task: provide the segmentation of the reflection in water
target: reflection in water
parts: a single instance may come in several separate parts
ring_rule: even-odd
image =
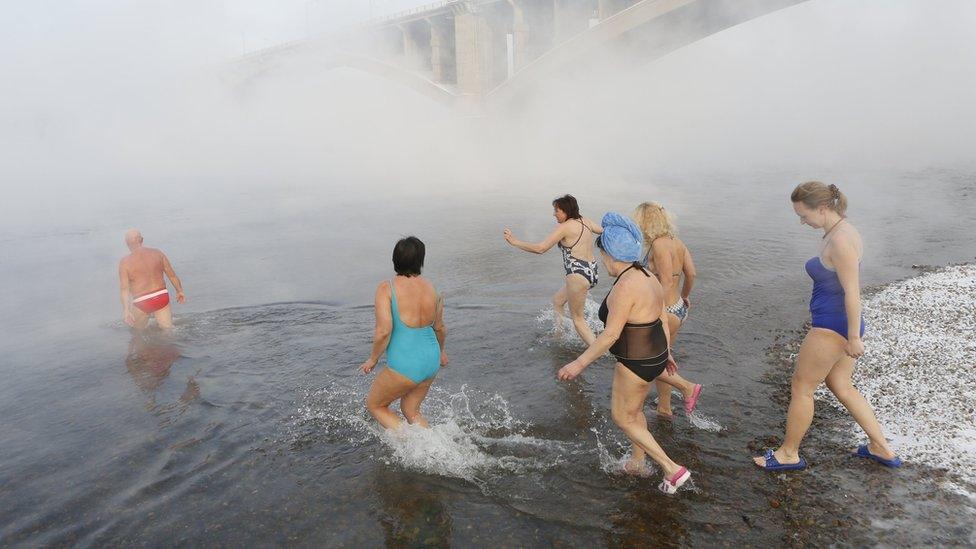
[[[385,532],[386,546],[391,547],[447,547],[451,546],[452,526],[452,519],[446,507],[442,502],[439,490],[430,484],[430,477],[406,472],[380,464],[375,464],[373,477],[376,494],[382,507],[379,511],[379,521]]]
[[[126,359],[126,367],[133,380],[147,397],[146,410],[170,421],[181,416],[191,402],[199,398],[200,390],[195,378],[199,371],[187,377],[186,385],[178,397],[171,401],[165,383],[171,372],[173,366],[182,355],[177,345],[168,339],[167,334],[133,334]]]

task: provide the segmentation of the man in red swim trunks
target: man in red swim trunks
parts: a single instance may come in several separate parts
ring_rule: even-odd
[[[126,324],[141,330],[147,326],[150,315],[154,315],[160,328],[168,329],[172,327],[172,318],[169,295],[163,276],[164,272],[176,290],[176,299],[181,304],[186,301],[180,279],[176,275],[166,256],[159,250],[143,246],[143,238],[139,231],[132,229],[125,234],[125,242],[131,253],[120,261],[119,266],[120,288],[123,317]]]

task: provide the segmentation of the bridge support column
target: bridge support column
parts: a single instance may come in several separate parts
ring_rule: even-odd
[[[402,34],[403,40],[403,49],[404,63],[408,68],[416,70],[427,68],[430,58],[428,54],[429,40],[423,40],[426,29],[421,29],[415,24],[410,23],[397,25]]]
[[[491,88],[495,60],[493,42],[493,31],[486,17],[479,13],[469,12],[455,14],[455,49],[457,84],[459,92],[463,95],[480,97]]]
[[[531,28],[526,18],[523,6],[516,0],[508,0],[512,7],[513,13],[512,29],[513,29],[514,70],[518,71],[532,60],[530,49]]]
[[[430,26],[430,38],[431,66],[434,81],[440,83],[454,83],[456,76],[455,43],[453,26],[450,19],[430,18],[426,20]]]

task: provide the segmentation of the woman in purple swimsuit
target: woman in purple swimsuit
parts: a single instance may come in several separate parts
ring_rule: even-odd
[[[799,455],[799,446],[813,419],[815,389],[824,381],[869,437],[869,443],[858,447],[856,455],[874,460],[890,467],[899,467],[902,461],[892,452],[870,405],[853,385],[851,379],[854,361],[864,353],[859,277],[860,260],[863,254],[863,245],[858,231],[845,217],[847,199],[835,185],[826,185],[820,182],[807,182],[796,187],[791,196],[794,209],[802,224],[824,231],[819,254],[806,262],[806,270],[814,284],[810,305],[812,326],[801,346],[791,384],[791,395],[784,441],[780,447],[754,459],[757,465],[769,471],[798,470],[806,467],[806,460]]]

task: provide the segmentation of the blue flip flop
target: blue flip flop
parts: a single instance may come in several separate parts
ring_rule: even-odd
[[[873,454],[868,449],[868,445],[860,445],[854,455],[860,457],[870,459],[891,468],[897,468],[902,466],[902,460],[897,456],[889,460]]]
[[[802,470],[807,467],[807,462],[801,455],[798,463],[784,464],[779,463],[775,457],[772,449],[767,449],[764,455],[766,462],[763,468],[764,470],[773,472],[780,471]]]

